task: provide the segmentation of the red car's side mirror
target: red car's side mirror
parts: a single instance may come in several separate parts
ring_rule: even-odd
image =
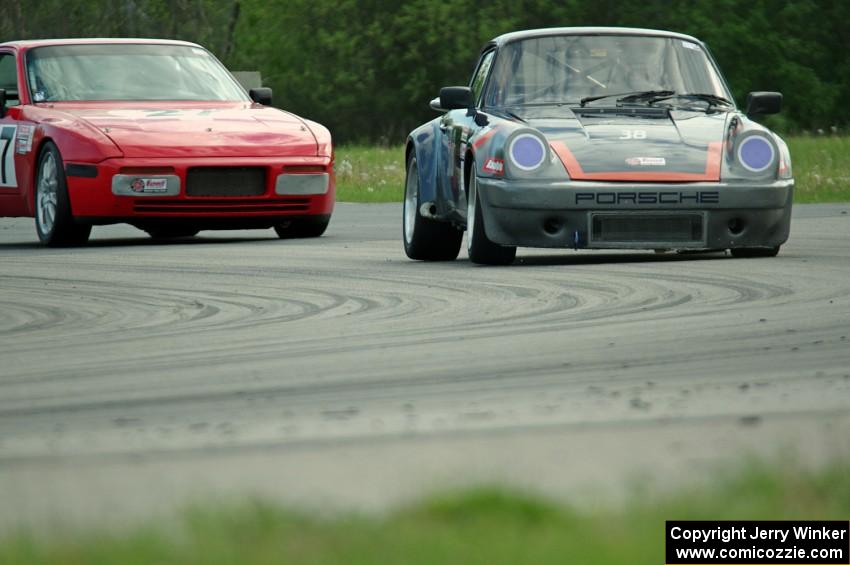
[[[253,88],[249,90],[249,95],[253,101],[259,104],[266,106],[272,106],[272,89],[263,87],[264,88]]]

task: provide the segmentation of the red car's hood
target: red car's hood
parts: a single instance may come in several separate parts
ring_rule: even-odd
[[[243,157],[308,156],[317,155],[316,139],[307,124],[294,115],[272,108],[255,106],[245,103],[225,103],[182,106],[154,104],[136,108],[127,108],[126,104],[69,104],[55,104],[54,109],[67,113],[87,122],[107,135],[127,157]]]

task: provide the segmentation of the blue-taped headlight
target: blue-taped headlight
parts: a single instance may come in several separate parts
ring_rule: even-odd
[[[747,170],[754,173],[760,173],[765,171],[770,167],[775,164],[776,156],[776,151],[773,144],[769,142],[766,138],[760,135],[752,135],[742,140],[739,144],[737,150],[737,160]]]
[[[547,155],[547,149],[543,142],[538,136],[531,133],[521,133],[512,139],[508,148],[508,153],[512,164],[517,168],[523,171],[532,171],[538,168],[545,162]]]

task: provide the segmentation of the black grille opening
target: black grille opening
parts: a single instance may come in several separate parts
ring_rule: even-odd
[[[266,193],[266,169],[262,167],[194,167],[188,169],[186,181],[186,196],[259,196]]]
[[[262,213],[276,214],[280,213],[305,212],[309,210],[310,202],[309,198],[298,198],[287,197],[281,198],[246,199],[232,198],[221,199],[207,198],[200,200],[145,198],[139,198],[134,201],[134,211],[138,213],[162,214],[221,213],[227,215],[243,213],[253,214]]]
[[[702,215],[693,214],[667,215],[623,214],[625,215],[594,215],[592,219],[592,238],[595,243],[701,243],[703,239],[703,220]]]

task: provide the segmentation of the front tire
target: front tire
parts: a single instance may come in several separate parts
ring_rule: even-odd
[[[403,219],[403,238],[405,253],[410,259],[428,261],[450,261],[456,259],[459,253],[463,232],[448,223],[437,221],[423,217],[419,211],[422,204],[419,188],[419,181],[418,168],[415,154],[411,153],[407,163]]]
[[[474,263],[486,265],[508,265],[514,261],[516,254],[516,246],[504,246],[494,243],[487,238],[484,225],[482,208],[478,193],[478,183],[475,171],[475,164],[473,163],[470,174],[469,188],[467,198],[467,248],[470,261]]]
[[[275,225],[274,229],[280,239],[309,238],[314,238],[322,236],[328,227],[330,220],[330,216],[321,216],[323,217],[292,220]]]
[[[763,248],[733,248],[730,250],[733,257],[738,258],[763,258],[774,257],[779,253],[780,245],[775,247]]]
[[[72,215],[63,163],[60,152],[54,143],[49,141],[44,144],[39,156],[36,180],[35,209],[35,225],[40,242],[51,247],[71,246],[83,244],[88,240],[92,228],[91,225],[77,223]]]

